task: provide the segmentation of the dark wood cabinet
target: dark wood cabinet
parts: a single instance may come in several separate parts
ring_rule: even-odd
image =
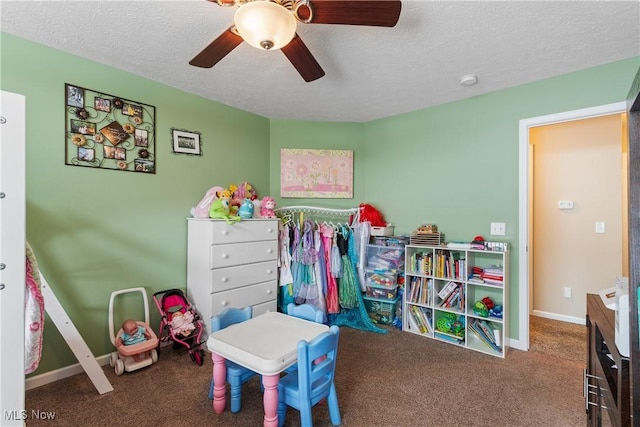
[[[585,376],[585,401],[588,418],[587,425],[597,427],[606,426],[623,427],[631,425],[631,414],[629,358],[621,356],[615,344],[615,312],[605,306],[599,295],[587,294],[588,358]]]

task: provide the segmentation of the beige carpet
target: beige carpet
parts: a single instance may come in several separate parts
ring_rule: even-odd
[[[586,364],[587,356],[587,330],[586,325],[582,325],[536,316],[530,316],[530,350],[579,362]]]
[[[389,334],[384,335],[342,327],[340,333],[339,358],[336,376],[336,384],[343,426],[368,427],[423,426],[440,427],[471,426],[504,427],[530,426],[561,427],[584,426],[586,422],[582,392],[582,371],[584,363],[538,351],[525,352],[510,349],[504,360],[391,328]],[[168,348],[161,355],[158,364],[117,377],[107,365],[104,370],[115,388],[112,392],[99,395],[85,374],[81,374],[26,392],[26,407],[29,414],[34,410],[55,412],[55,419],[47,421],[28,418],[27,426],[79,427],[168,426],[261,426],[263,419],[262,396],[256,377],[243,386],[243,407],[239,414],[215,414],[207,397],[211,375],[211,360],[207,359],[204,366],[195,366],[184,351],[174,351]],[[313,410],[314,427],[331,426],[326,404],[319,404]],[[299,413],[289,408],[285,426],[299,426]]]

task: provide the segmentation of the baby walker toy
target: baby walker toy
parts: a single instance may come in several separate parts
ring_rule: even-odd
[[[149,311],[147,294],[144,288],[140,287],[136,288],[131,288],[112,292],[109,304],[109,331],[110,339],[117,351],[111,353],[110,358],[110,366],[114,368],[116,375],[122,375],[125,371],[130,372],[150,365],[157,362],[158,358],[157,348],[159,340],[149,325]],[[114,331],[114,314],[113,312],[115,297],[120,294],[139,292],[143,295],[145,321],[136,321],[137,325],[143,327],[149,333],[150,338],[140,343],[128,345],[117,345],[118,338],[122,337],[123,331],[121,327],[115,335]]]

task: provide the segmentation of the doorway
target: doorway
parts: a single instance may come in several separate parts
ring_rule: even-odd
[[[533,198],[529,192],[532,184],[533,162],[532,148],[530,141],[532,128],[549,125],[615,114],[620,114],[626,112],[626,104],[622,102],[602,106],[521,120],[519,128],[519,225],[518,247],[519,261],[518,267],[519,271],[518,302],[519,312],[518,325],[518,340],[511,340],[511,346],[525,351],[529,349],[529,316],[532,303],[531,285],[532,281],[532,246],[533,242],[532,219]]]

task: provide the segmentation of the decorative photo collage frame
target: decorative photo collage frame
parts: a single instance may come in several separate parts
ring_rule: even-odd
[[[154,174],[156,170],[155,153],[155,107],[149,105],[66,83],[65,88],[65,163],[69,165]]]

